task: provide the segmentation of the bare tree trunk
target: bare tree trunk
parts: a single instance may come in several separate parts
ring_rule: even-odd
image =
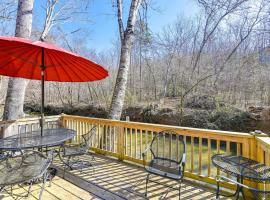
[[[24,79],[16,78],[10,78],[8,84],[8,86],[6,98],[4,110],[3,120],[12,120],[17,119],[24,116],[23,108],[26,87],[29,81]],[[19,0],[18,3],[17,15],[16,24],[15,36],[18,37],[29,38],[31,34],[32,26],[32,13],[34,0]]]
[[[141,0],[132,0],[129,12],[129,16],[128,18],[126,30],[124,30],[122,18],[122,2],[121,0],[117,0],[118,16],[118,20],[119,30],[121,41],[121,50],[119,67],[113,95],[109,114],[109,118],[114,119],[120,119],[122,113],[122,109],[124,104],[126,88],[127,84],[128,75],[130,64],[130,58],[131,50],[134,38],[134,31],[138,10],[141,3]]]

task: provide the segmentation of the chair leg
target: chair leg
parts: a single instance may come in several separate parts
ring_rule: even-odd
[[[45,188],[46,181],[48,177],[48,172],[45,172],[43,176],[43,181],[40,193],[39,194],[39,200],[43,199],[42,198],[42,194]]]
[[[180,180],[179,183],[179,200],[181,199],[180,195],[181,197],[181,185],[183,181],[184,180]]]
[[[219,198],[220,193],[219,195],[220,186],[220,183],[218,179],[217,181],[217,185],[216,198],[218,200]]]
[[[146,186],[145,190],[146,188],[145,193],[146,198],[147,196],[147,191],[149,179],[150,174],[148,172],[146,179]]]
[[[33,183],[33,181],[31,181],[31,182],[28,189],[26,197],[28,197],[30,195]]]

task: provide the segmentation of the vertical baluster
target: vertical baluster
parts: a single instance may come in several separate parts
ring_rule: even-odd
[[[135,154],[135,158],[137,158],[137,127],[135,130],[135,150],[134,148]]]
[[[156,134],[158,134],[157,137],[157,149],[156,147],[157,151],[156,154],[159,155],[159,149],[160,143],[159,139],[160,140],[158,131]]]
[[[212,176],[211,175],[211,140],[212,139],[208,138],[208,177]]]
[[[84,133],[83,129],[84,125],[84,122],[81,121],[79,125],[80,127],[80,139],[79,141],[81,144],[82,140],[82,136]]]
[[[104,147],[104,138],[105,134],[104,125],[102,125],[101,136],[101,149],[105,148]]]
[[[230,155],[230,141],[226,141],[226,154],[229,155]]]
[[[70,120],[64,120],[66,127],[66,128],[70,128],[70,125],[68,124],[70,124],[69,121]]]
[[[241,152],[241,143],[237,143],[237,156],[240,156]]]
[[[109,149],[107,150],[112,151],[112,126],[108,126],[109,136],[108,140],[109,138],[108,144],[109,142],[108,147]]]
[[[130,133],[130,157],[132,157],[132,137],[133,129],[131,128],[129,129]]]
[[[151,133],[151,142],[153,140],[154,134],[152,130]],[[153,159],[153,155],[151,153],[151,159]]]
[[[80,125],[80,121],[75,121],[76,123],[76,127],[77,131],[79,134],[78,133],[78,138],[77,143],[80,143],[81,133]]]
[[[170,134],[169,137],[169,158],[172,159],[172,134]],[[171,164],[171,163],[170,162],[170,164]]]
[[[107,125],[105,125],[105,139],[104,137],[105,145],[105,150],[108,150],[108,130],[109,126]]]
[[[226,141],[226,154],[229,155],[230,155],[230,141]],[[227,174],[227,177],[229,177],[229,174]]]
[[[144,133],[145,137],[145,147],[148,148],[148,132],[149,131],[145,130],[145,135]],[[146,160],[148,160],[148,151],[146,154]]]
[[[175,139],[176,149],[176,160],[179,160],[179,149],[180,151],[179,146],[180,138],[179,140],[180,136],[180,135],[177,134]]]
[[[201,175],[202,171],[202,139],[203,138],[199,137],[199,175]]]
[[[195,172],[194,171],[194,138],[195,137],[191,136],[191,173]]]
[[[165,133],[163,131],[163,138],[162,136],[163,140],[163,159],[165,156],[165,150],[167,147],[165,149]]]
[[[128,155],[128,149],[127,151],[128,144],[128,140],[127,142],[128,136],[128,131],[126,127],[125,130],[125,155]]]
[[[142,159],[142,154],[144,150],[143,149],[143,141],[142,137],[143,137],[142,133],[142,129],[140,129],[140,159]]]
[[[114,125],[113,130],[113,152],[116,152],[116,134],[115,136],[116,132],[116,128]]]
[[[220,152],[220,140],[215,141],[217,142],[217,154],[221,153]],[[220,175],[220,169],[217,169],[217,175]]]
[[[97,129],[98,139],[97,148],[100,148],[101,146],[100,142],[101,138],[100,131],[100,124],[98,124]]]

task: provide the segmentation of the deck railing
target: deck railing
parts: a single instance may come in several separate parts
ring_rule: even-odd
[[[0,121],[0,138],[5,137],[7,137],[16,134],[21,134],[25,132],[32,131],[39,129],[40,129],[40,118],[36,117],[34,118],[25,118],[17,120],[7,121]],[[61,116],[59,115],[55,116],[47,116],[45,119],[44,129],[45,128],[53,128],[58,127],[61,125],[61,121],[60,120]]]
[[[94,126],[98,127],[98,131],[96,137],[92,140],[94,152],[112,156],[122,160],[130,161],[138,164],[142,164],[142,153],[146,148],[156,133],[165,130],[172,130],[178,134],[183,136],[187,145],[187,156],[185,176],[208,183],[215,184],[215,175],[222,173],[212,165],[211,156],[217,153],[225,153],[237,155],[242,155],[249,158],[257,160],[266,164],[270,165],[270,139],[264,135],[260,135],[260,137],[247,133],[220,131],[192,128],[154,124],[103,119],[83,117],[78,116],[62,115],[61,119],[64,127],[75,129],[77,131],[78,135],[75,142],[80,142],[82,133],[85,133]],[[171,140],[164,137],[160,143],[160,148],[167,149],[170,156],[172,151],[172,145],[166,140]],[[228,188],[232,188],[234,186],[226,183],[222,185]],[[149,159],[151,155],[147,155]]]
[[[190,178],[209,183],[215,184],[215,175],[222,173],[212,165],[211,156],[217,153],[225,153],[237,155],[241,155],[256,160],[270,166],[270,138],[263,134],[258,135],[254,135],[247,133],[243,133],[211,130],[192,128],[154,124],[114,120],[93,118],[68,115],[54,116],[46,117],[46,127],[51,128],[60,126],[73,129],[77,131],[77,137],[71,142],[78,143],[82,140],[81,135],[90,130],[93,126],[97,126],[97,133],[92,142],[92,150],[98,153],[115,157],[120,160],[124,160],[139,164],[143,164],[142,153],[146,148],[156,133],[165,130],[171,130],[184,137],[187,145],[186,149],[187,153],[185,176]],[[12,134],[22,133],[28,131],[34,130],[39,128],[39,118],[27,118],[14,121],[0,122],[0,126],[2,134],[5,132],[5,136]],[[158,148],[172,157],[174,148],[171,144],[171,139],[164,136],[159,142]],[[224,182],[223,186],[230,188],[234,187],[230,184]],[[150,154],[146,156],[150,159]],[[258,185],[262,187],[266,186]],[[270,189],[268,185],[266,187]]]

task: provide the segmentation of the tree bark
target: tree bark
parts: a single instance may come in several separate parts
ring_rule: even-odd
[[[122,16],[122,2],[121,0],[117,0],[118,15],[119,35],[120,33],[121,43],[121,47],[120,60],[118,72],[114,90],[109,114],[109,118],[119,120],[121,116],[125,98],[126,86],[127,86],[128,74],[130,66],[130,60],[131,50],[134,38],[134,31],[138,10],[140,6],[141,2],[141,0],[132,0],[129,12],[129,15],[126,28],[125,31],[123,27]]]
[[[8,84],[7,94],[6,97],[4,111],[3,120],[14,120],[20,118],[24,116],[23,107],[26,87],[29,81],[25,79],[15,78],[10,78]],[[18,3],[17,14],[16,25],[15,36],[18,37],[28,38],[31,36],[32,24],[32,13],[34,0],[19,0]]]

